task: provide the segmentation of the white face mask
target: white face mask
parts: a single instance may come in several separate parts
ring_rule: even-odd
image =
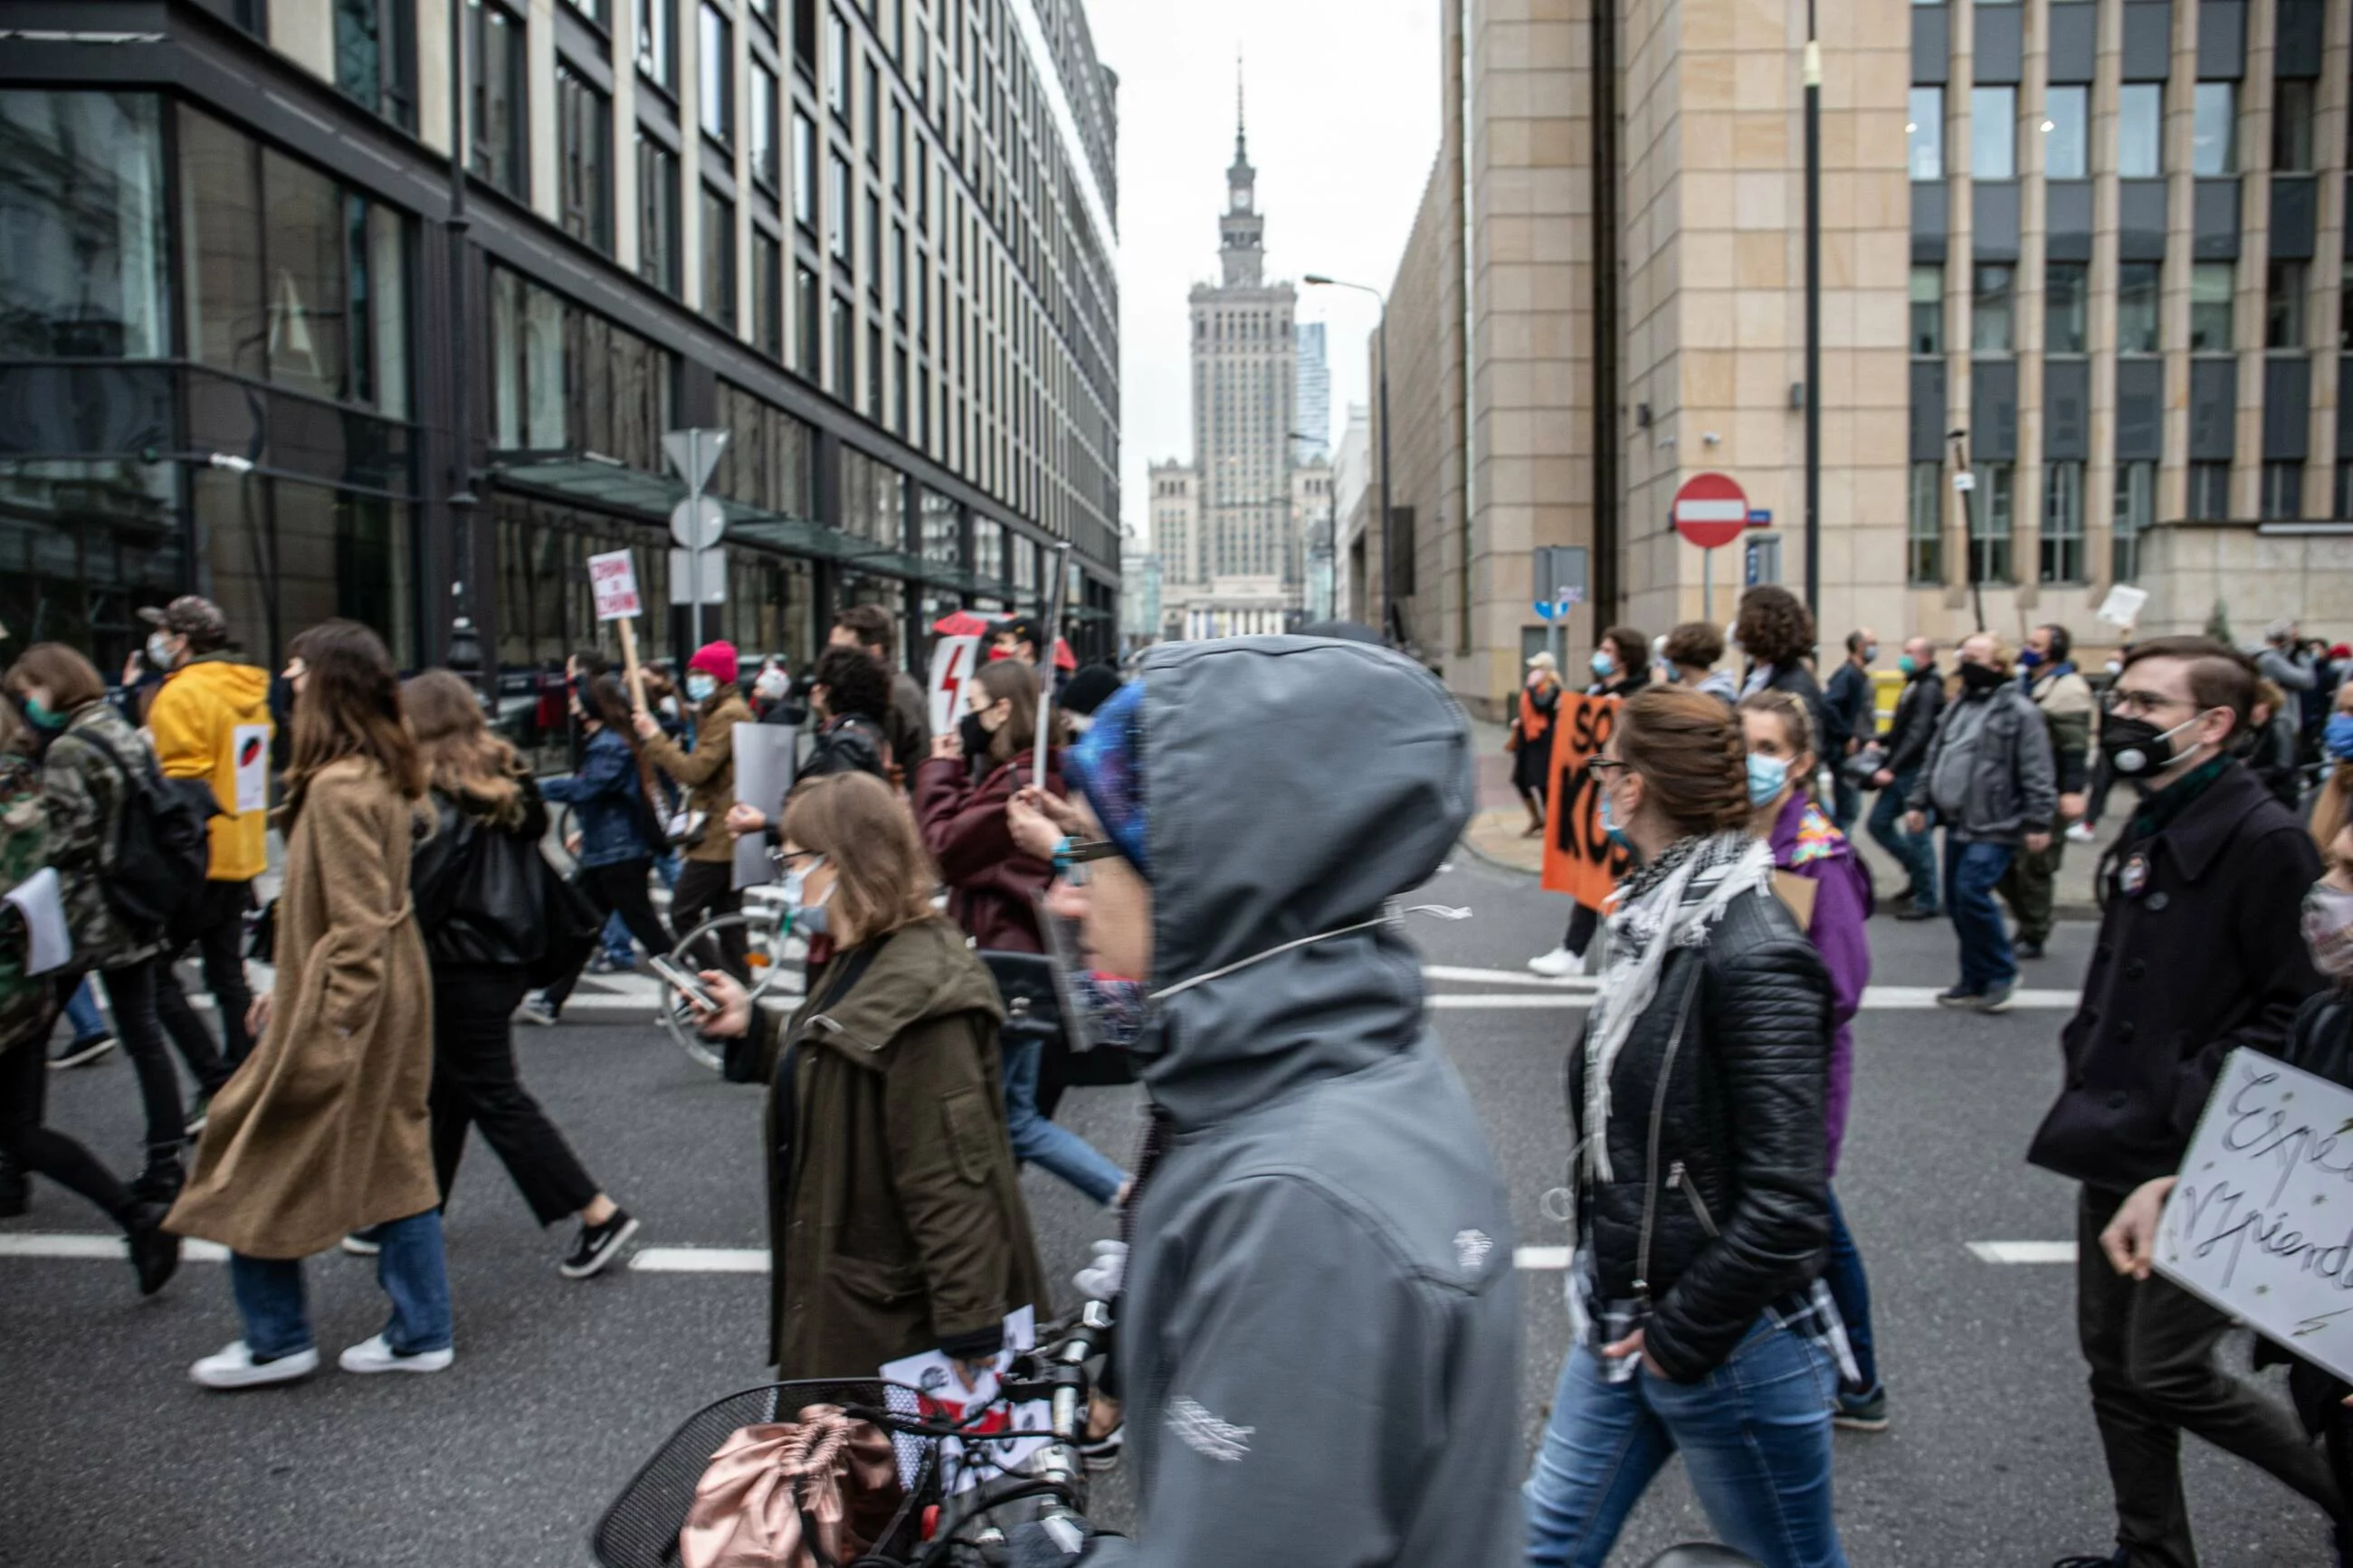
[[[818,857],[805,867],[797,867],[786,872],[782,884],[782,898],[794,927],[808,935],[825,934],[829,930],[826,909],[834,889],[831,885],[814,905],[805,901],[807,873],[824,864],[823,857]]]
[[[146,640],[144,650],[147,662],[156,669],[168,671],[174,668],[174,662],[170,638],[166,633],[158,630],[150,634]]]

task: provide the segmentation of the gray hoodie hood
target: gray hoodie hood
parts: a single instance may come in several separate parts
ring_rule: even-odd
[[[1456,843],[1472,808],[1473,772],[1468,729],[1458,707],[1435,679],[1398,653],[1362,644],[1307,637],[1260,637],[1156,647],[1143,661],[1142,763],[1155,910],[1152,989],[1160,992],[1297,942],[1381,919],[1386,901],[1426,882]],[[1421,1031],[1424,998],[1418,954],[1392,923],[1306,944],[1183,990],[1158,1004],[1164,1047],[1143,1072],[1154,1099],[1179,1130],[1211,1125],[1314,1080],[1357,1071],[1409,1047]]]

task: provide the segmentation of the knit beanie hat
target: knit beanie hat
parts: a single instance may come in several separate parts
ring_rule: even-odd
[[[706,644],[693,654],[688,664],[689,670],[700,670],[711,675],[723,685],[734,683],[738,678],[738,654],[733,644],[723,639]]]

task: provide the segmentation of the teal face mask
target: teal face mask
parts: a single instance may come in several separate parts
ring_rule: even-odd
[[[27,697],[24,700],[25,715],[30,724],[41,730],[53,731],[61,730],[67,723],[67,717],[53,712],[38,699]]]
[[[1917,668],[1915,660],[1909,655],[1899,656],[1897,663],[1899,670],[1907,677],[1916,673]]]

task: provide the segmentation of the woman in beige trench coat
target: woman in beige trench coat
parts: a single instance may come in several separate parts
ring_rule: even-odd
[[[421,826],[425,780],[385,648],[373,631],[352,622],[329,621],[295,638],[285,674],[296,691],[282,824],[288,849],[275,921],[276,990],[255,1002],[256,1049],[216,1098],[186,1188],[166,1222],[172,1231],[225,1244],[245,1337],[190,1368],[197,1384],[225,1389],[290,1381],[315,1370],[318,1359],[304,1304],[301,1259],[364,1229],[378,1240],[377,1276],[393,1305],[385,1331],[341,1355],[346,1372],[438,1372],[452,1362],[451,1320],[427,1109],[433,1061],[429,972],[409,898],[411,846]]]

